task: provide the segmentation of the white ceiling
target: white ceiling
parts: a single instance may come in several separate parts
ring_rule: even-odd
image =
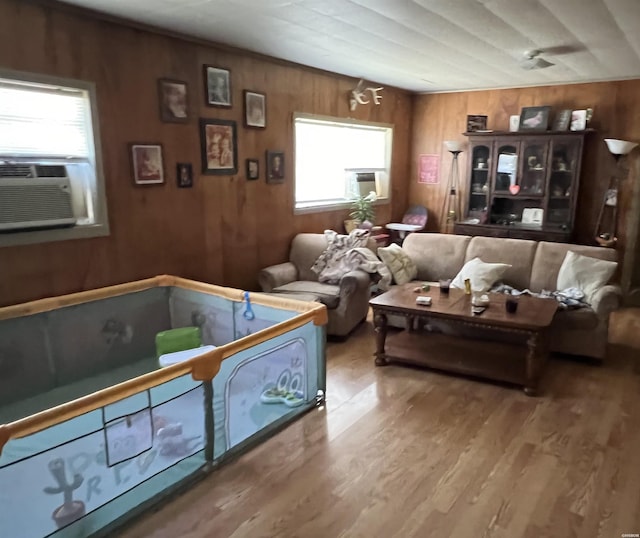
[[[511,87],[633,78],[640,78],[640,0],[64,0],[69,3],[128,19],[322,69],[418,92],[429,92]],[[528,49],[543,49],[542,57],[554,63],[551,68],[526,71],[517,64]]]

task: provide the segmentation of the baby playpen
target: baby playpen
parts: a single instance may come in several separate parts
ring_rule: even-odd
[[[151,279],[13,306],[0,309],[0,535],[15,538],[80,537],[103,534],[229,457],[273,434],[275,430],[324,400],[325,384],[325,337],[326,311],[325,306],[204,284],[166,275]],[[203,346],[190,352],[193,357],[160,369],[156,346],[157,333],[182,327],[197,327]]]

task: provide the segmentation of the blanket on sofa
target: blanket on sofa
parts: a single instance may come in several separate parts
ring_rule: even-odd
[[[332,230],[325,230],[324,234],[327,240],[328,245],[315,262],[311,269],[318,275],[318,281],[336,285],[346,273],[356,269],[360,269],[370,274],[373,282],[377,283],[380,289],[388,289],[391,283],[391,274],[385,264],[379,260],[375,254],[366,247],[369,239],[369,230],[355,229],[348,235],[341,235]]]
[[[516,296],[523,295],[528,295],[543,298],[553,298],[557,300],[561,309],[577,309],[591,306],[585,300],[585,295],[583,291],[574,287],[555,291],[543,290],[539,293],[533,292],[528,289],[522,290],[518,290],[508,285],[499,283],[493,286],[490,290],[491,292],[502,293]]]

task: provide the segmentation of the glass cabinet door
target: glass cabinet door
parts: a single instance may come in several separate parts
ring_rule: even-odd
[[[509,194],[510,188],[517,184],[518,172],[518,153],[520,145],[518,141],[510,140],[505,140],[498,143],[495,159],[494,172],[494,190],[496,193]]]
[[[550,149],[551,157],[550,161],[548,202],[545,220],[548,226],[563,229],[570,229],[572,225],[572,210],[576,195],[575,188],[577,184],[577,174],[579,170],[579,162],[581,146],[581,139],[565,137],[552,138]]]
[[[523,140],[521,170],[520,193],[531,196],[544,196],[547,170],[548,164],[548,143],[546,139],[536,138]]]
[[[468,218],[475,218],[482,222],[486,220],[490,190],[489,172],[491,164],[491,141],[484,143],[472,143],[470,147],[470,153],[471,157],[469,191],[467,212]]]

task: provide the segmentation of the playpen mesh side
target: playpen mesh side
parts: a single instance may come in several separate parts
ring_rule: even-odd
[[[171,327],[168,302],[168,288],[154,288],[146,290],[75,305],[37,314],[1,321],[0,329],[0,420],[7,422],[65,402],[136,376],[154,368],[156,364],[146,365],[142,370],[126,371],[127,367],[142,360],[155,357],[155,334]],[[111,371],[111,376],[97,377]],[[92,378],[87,384],[76,384]],[[118,375],[119,367],[124,370]]]
[[[205,448],[212,426],[205,421],[207,403],[204,385],[193,381],[190,375],[178,378],[99,409],[51,427],[24,438],[11,440],[6,444],[0,457],[0,483],[13,486],[0,488],[0,518],[3,536],[25,538],[89,536],[153,498],[166,492],[201,469],[205,462]]]
[[[271,436],[278,427],[315,405],[319,389],[325,391],[324,352],[323,328],[308,324],[273,338],[258,345],[229,357],[223,361],[220,371],[213,380],[213,403],[215,432],[214,455],[216,460],[242,449],[246,444]]]
[[[253,316],[246,314],[247,306],[245,302],[237,302],[221,297],[201,292],[172,287],[169,293],[169,304],[172,328],[176,328],[188,326],[197,326],[201,329],[203,344],[219,346],[229,343],[296,316],[297,312],[251,304],[251,312]]]

